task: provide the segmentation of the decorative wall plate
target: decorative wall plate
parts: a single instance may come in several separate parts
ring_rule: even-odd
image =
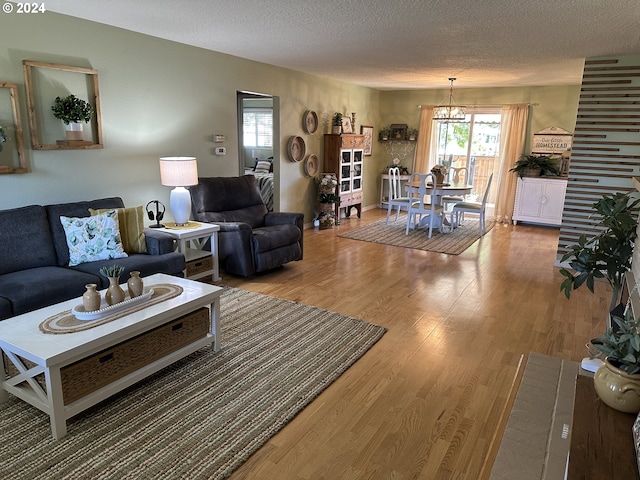
[[[307,133],[313,134],[317,131],[318,125],[318,117],[315,111],[308,110],[304,112],[303,119],[303,130]]]
[[[305,156],[306,150],[306,145],[303,138],[299,136],[291,136],[288,142],[287,147],[287,151],[290,161],[295,162],[299,162],[303,160]]]
[[[306,159],[304,165],[305,174],[310,177],[314,177],[318,171],[318,157],[314,154],[310,154]]]

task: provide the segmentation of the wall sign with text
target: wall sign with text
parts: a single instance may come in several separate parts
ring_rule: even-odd
[[[559,127],[550,127],[533,134],[533,137],[531,149],[532,153],[555,153],[559,154],[567,150],[571,150],[573,137],[572,133]]]

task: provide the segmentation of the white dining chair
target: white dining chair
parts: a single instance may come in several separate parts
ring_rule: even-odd
[[[413,173],[410,178],[409,185],[414,185],[411,195],[416,195],[409,204],[408,210],[406,230],[405,234],[408,235],[410,228],[416,228],[421,222],[423,216],[428,215],[429,221],[428,238],[431,238],[434,225],[438,224],[442,225],[444,219],[443,214],[444,212],[441,204],[437,204],[433,194],[427,194],[427,183],[435,184],[435,176],[432,174],[419,174]],[[430,197],[430,203],[425,203],[425,197]],[[416,190],[415,185],[419,185]]]
[[[401,208],[408,210],[409,204],[411,200],[409,196],[403,196],[402,187],[400,177],[400,171],[398,167],[391,167],[388,172],[389,192],[386,222],[384,223],[388,223],[392,209],[397,207],[395,221],[397,221]]]
[[[451,167],[449,170],[449,176],[448,181],[453,184],[469,183],[469,171],[467,167]],[[459,202],[462,202],[466,200],[465,195],[450,195],[448,196],[442,196],[441,202],[445,210],[445,211],[449,211],[449,206]]]
[[[485,232],[486,225],[485,218],[486,205],[489,191],[492,183],[493,173],[490,176],[481,202],[459,202],[453,205],[450,222],[453,228],[456,228],[459,224],[461,220],[461,214],[468,213],[475,213],[479,214],[480,220],[480,235],[483,236]]]

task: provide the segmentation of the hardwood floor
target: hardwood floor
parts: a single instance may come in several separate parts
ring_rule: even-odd
[[[532,351],[578,361],[585,355],[585,342],[602,332],[610,293],[605,282],[597,285],[595,296],[585,288],[576,291],[568,301],[559,289],[562,278],[554,264],[559,229],[519,225],[496,225],[487,235],[458,257],[339,238],[337,234],[385,216],[382,210],[365,211],[361,220],[354,216],[332,230],[306,230],[304,259],[275,272],[246,280],[223,273],[223,284],[292,300],[353,316],[388,328],[387,334],[363,357],[232,475],[231,479],[291,480],[314,479],[479,479],[489,472],[495,454],[503,426],[501,422],[520,360]]]

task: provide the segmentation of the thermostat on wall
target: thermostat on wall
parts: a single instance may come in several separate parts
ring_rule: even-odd
[[[226,148],[224,147],[216,147],[215,150],[215,155],[226,155]]]
[[[220,143],[225,142],[226,138],[225,139],[225,135],[219,134],[214,134],[213,137],[213,141],[216,143]]]

